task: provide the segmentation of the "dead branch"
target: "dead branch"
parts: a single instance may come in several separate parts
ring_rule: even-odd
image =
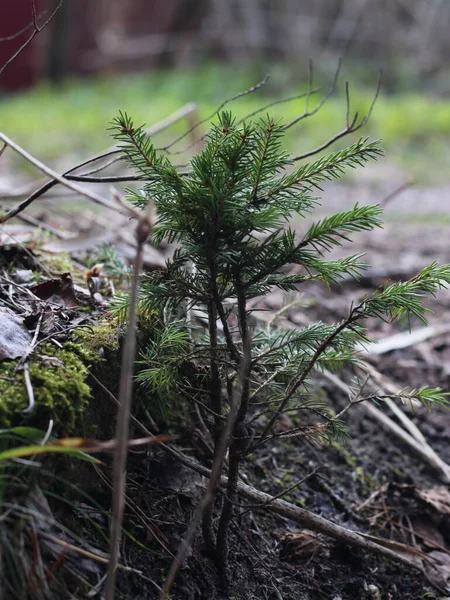
[[[75,171],[90,164],[94,163],[114,155],[120,154],[121,150],[115,145],[102,153],[89,158],[68,170],[60,176],[56,175],[49,181],[43,184],[23,201],[3,215],[0,219],[0,223],[5,223],[22,212],[33,202],[59,183],[66,184],[60,179],[67,180],[71,180],[83,182],[112,182],[137,180],[131,176],[124,178],[111,178],[103,179],[99,178],[89,179],[90,172],[86,172],[79,175],[73,175]],[[190,114],[195,111],[197,107],[194,103],[188,103],[161,121],[147,128],[146,133],[151,136],[159,133]],[[93,170],[92,173],[96,173],[106,168],[115,162],[122,160],[120,156]],[[5,147],[10,144],[4,142],[3,151]],[[44,173],[49,174],[50,169]],[[73,190],[74,188],[70,186],[66,186]]]
[[[281,104],[284,104],[313,95],[319,92],[321,88],[316,88],[314,89],[308,89],[308,91],[300,94],[278,100],[273,101],[254,111],[248,114],[243,118],[238,120],[237,124],[243,123],[244,121],[248,120],[261,113],[266,111],[274,106],[277,106]]]
[[[396,544],[397,551],[389,547],[391,541],[372,536],[368,540],[364,535],[338,525],[320,516],[292,504],[281,499],[277,499],[244,483],[238,482],[238,493],[257,504],[264,504],[264,508],[298,523],[305,527],[324,534],[332,538],[373,553],[380,555],[418,570],[422,571],[421,559],[425,558],[424,554],[414,548],[401,544]],[[171,456],[189,468],[206,477],[211,477],[211,471],[176,449],[161,443],[160,447],[169,452]],[[228,479],[223,475],[220,480],[221,487],[226,487]]]
[[[181,135],[167,145],[157,149],[168,153],[172,147],[185,138],[202,125],[207,122],[208,122],[224,108],[228,104],[257,91],[266,84],[269,78],[268,74],[264,79],[254,86],[251,87],[246,90],[235,95],[223,101],[216,110],[207,117],[197,122]],[[169,154],[178,154],[186,152],[189,149],[194,146],[200,141],[204,139],[204,136],[201,137],[185,148],[176,152],[172,152]]]
[[[309,110],[309,99],[313,92],[313,64],[310,60],[309,67],[308,92],[306,93],[305,112],[291,121],[284,126],[283,129],[287,130],[302,120],[311,116],[312,116],[318,112],[333,94],[335,91],[341,67],[341,61],[340,59],[331,85],[328,91],[316,106],[311,110]]]
[[[13,39],[33,26],[33,31],[29,37],[11,57],[6,62],[0,69],[0,77],[4,72],[30,44],[36,36],[39,33],[50,23],[61,7],[64,1],[65,0],[60,0],[60,1],[54,10],[42,25],[38,25],[38,21],[36,11],[35,0],[30,0],[31,5],[32,21],[24,29],[19,32],[17,32],[8,38],[4,38],[0,41],[5,41],[9,39]]]
[[[395,198],[400,195],[406,190],[410,188],[410,187],[414,185],[414,179],[408,179],[408,180],[396,188],[391,192],[380,202],[381,206],[385,207],[389,203]]]
[[[264,508],[294,521],[309,529],[322,533],[334,539],[390,559],[423,572],[421,559],[425,559],[423,553],[411,547],[373,536],[367,536],[362,533],[347,529],[309,511],[260,491],[253,487],[238,481],[238,492],[256,505],[254,508]],[[211,478],[212,471],[172,446],[162,443],[158,445],[173,458],[191,470],[207,478]],[[138,420],[132,416],[132,423],[146,436],[152,433]],[[222,474],[219,481],[221,487],[226,488],[229,479]],[[119,402],[109,390],[108,397],[116,403]]]
[[[65,179],[64,176],[60,175],[45,165],[14,142],[4,134],[0,132],[0,139],[5,143],[13,150],[24,158],[36,167],[42,172],[51,177],[63,185],[98,204],[117,211],[117,205],[97,194],[87,189],[85,189]],[[0,223],[3,223],[11,217],[7,214],[0,218]]]
[[[356,111],[351,119],[350,116],[350,104],[349,85],[346,81],[346,127],[333,136],[320,146],[308,152],[298,155],[293,158],[294,161],[299,161],[317,154],[326,149],[340,139],[352,133],[354,133],[366,125],[370,119],[374,107],[379,95],[381,84],[381,71],[380,74],[376,90],[367,114],[359,121],[358,120],[359,115]]]
[[[391,336],[382,339],[377,342],[368,343],[363,345],[358,345],[356,349],[360,355],[381,355],[395,350],[404,349],[413,346],[429,339],[442,336],[450,332],[450,323],[444,323],[436,325],[424,327],[404,332],[397,333]]]

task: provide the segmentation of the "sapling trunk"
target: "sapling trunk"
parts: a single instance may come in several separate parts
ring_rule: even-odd
[[[232,438],[229,451],[229,467],[227,488],[219,524],[217,537],[216,558],[218,568],[222,571],[222,575],[226,575],[226,569],[228,550],[228,532],[233,513],[233,502],[236,496],[241,460],[249,444],[249,437],[245,422],[248,413],[250,392],[250,376],[252,367],[251,358],[251,341],[248,320],[245,291],[239,273],[235,274],[235,285],[237,300],[239,329],[242,343],[245,370],[243,375],[242,390],[236,420],[232,433]]]

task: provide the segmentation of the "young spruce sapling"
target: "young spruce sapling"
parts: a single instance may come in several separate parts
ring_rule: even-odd
[[[221,502],[211,503],[203,515],[203,541],[220,570],[226,565],[228,531],[233,512],[241,463],[252,450],[281,436],[310,435],[329,437],[346,433],[340,418],[314,392],[311,380],[312,371],[323,368],[333,370],[358,359],[354,346],[367,340],[364,322],[367,317],[390,318],[414,316],[425,322],[427,310],[422,304],[424,298],[450,282],[450,265],[430,265],[409,281],[386,284],[351,306],[345,319],[333,325],[318,322],[298,330],[282,331],[276,327],[258,328],[252,318],[249,300],[268,294],[274,288],[296,292],[305,281],[339,282],[348,277],[358,278],[366,267],[360,254],[328,261],[324,255],[356,232],[372,230],[382,225],[380,206],[355,206],[350,210],[319,220],[302,236],[290,227],[292,215],[307,217],[319,203],[315,193],[322,182],[340,177],[348,168],[354,168],[383,154],[378,143],[362,139],[346,148],[299,167],[282,148],[284,126],[269,117],[253,122],[238,123],[229,112],[222,112],[206,137],[204,149],[192,158],[188,171],[181,174],[165,155],[157,152],[142,127],[135,127],[127,114],[120,114],[113,124],[114,135],[130,165],[141,175],[145,185],[140,192],[130,192],[130,201],[144,209],[150,201],[156,206],[157,220],[152,236],[154,243],[176,243],[177,247],[165,269],[144,275],[140,295],[140,308],[162,315],[162,329],[141,356],[140,382],[164,399],[174,392],[197,402],[209,426],[216,453],[226,422],[231,418],[231,434],[225,442],[228,449],[228,486]],[[280,431],[276,425],[285,412],[295,410],[300,417],[308,412],[318,417],[314,426],[300,421],[289,431]],[[445,403],[445,393],[425,387],[401,395],[428,403]],[[206,314],[207,330],[195,326],[190,317],[193,306]],[[285,272],[290,265],[299,265],[294,275]],[[214,512],[220,509],[216,526]]]

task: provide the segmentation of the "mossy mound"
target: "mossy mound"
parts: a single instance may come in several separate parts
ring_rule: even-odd
[[[60,349],[50,344],[43,345],[30,357],[29,372],[36,405],[28,414],[23,412],[30,404],[25,384],[23,371],[16,371],[17,361],[3,361],[0,365],[0,422],[2,428],[25,424],[46,429],[51,418],[54,422],[54,431],[61,435],[67,435],[73,432],[86,409],[91,396],[91,391],[87,381],[89,364],[97,360],[94,354],[86,351],[81,345],[68,342]]]

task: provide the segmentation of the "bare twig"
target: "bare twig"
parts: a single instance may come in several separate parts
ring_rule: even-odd
[[[383,338],[376,342],[369,342],[364,344],[358,344],[355,348],[360,355],[380,355],[397,350],[404,349],[421,343],[428,339],[442,336],[450,332],[450,323],[441,323],[441,324],[414,329],[410,331],[396,333],[391,336]]]
[[[301,375],[292,381],[289,386],[286,393],[280,402],[277,408],[262,432],[256,441],[252,446],[252,449],[264,443],[268,437],[269,433],[276,422],[295,393],[303,383],[315,366],[316,363],[320,357],[339,333],[349,327],[357,318],[357,311],[353,308],[346,319],[342,323],[336,327],[332,333],[319,344],[306,368],[302,371]]]
[[[7,233],[8,237],[15,241],[24,253],[30,258],[32,262],[38,265],[45,274],[52,278],[52,275],[48,268],[34,256],[32,252],[28,249],[24,243],[23,243],[15,236],[10,232],[6,232],[4,228],[0,221],[0,231]],[[27,290],[27,292],[24,292],[29,294],[39,301],[40,299],[30,292],[27,288],[22,288]],[[11,286],[16,283],[7,280]]]
[[[238,124],[242,123],[261,113],[266,111],[270,108],[282,104],[289,103],[296,100],[316,94],[320,91],[320,88],[316,88],[314,89],[310,89],[306,92],[286,98],[281,99],[273,101],[254,111],[245,115],[245,116],[237,121],[237,125]]]
[[[44,538],[60,546],[78,554],[81,556],[102,564],[109,564],[109,557],[103,553],[100,554],[100,550],[96,549],[96,553],[69,543],[60,538],[61,537],[54,536],[44,531],[40,531],[40,535]],[[123,565],[118,565],[119,569],[125,572],[141,575],[143,571]],[[155,584],[158,588],[157,584]]]
[[[426,441],[420,440],[401,427],[386,415],[372,404],[362,402],[361,408],[398,439],[405,444],[434,469],[438,472],[446,483],[450,483],[450,466],[443,461],[429,445]],[[334,374],[325,370],[321,373],[328,381],[348,395],[353,394],[350,388],[347,384]],[[406,415],[402,415],[406,418]]]
[[[358,112],[355,112],[352,118],[350,118],[350,103],[348,83],[346,83],[346,124],[345,128],[333,136],[320,146],[308,152],[298,155],[293,158],[294,161],[299,161],[317,154],[328,148],[337,141],[345,136],[357,131],[366,125],[370,118],[375,104],[379,95],[381,84],[381,72],[380,74],[376,90],[367,114],[358,122]]]
[[[422,571],[420,559],[424,557],[421,552],[410,547],[398,544],[398,553],[389,547],[390,541],[371,536],[367,539],[364,534],[347,529],[307,510],[298,507],[262,492],[251,486],[238,482],[238,493],[257,505],[253,508],[264,508],[295,521],[312,530],[320,532],[332,538],[380,555]],[[159,446],[173,458],[188,468],[208,479],[212,476],[212,471],[174,447],[161,442]],[[150,434],[147,428],[135,418],[132,423],[146,435]],[[225,488],[228,482],[228,478],[222,474],[219,481],[220,485]]]
[[[362,534],[345,528],[309,511],[296,506],[281,499],[277,499],[246,484],[238,482],[238,493],[257,504],[264,504],[266,509],[299,523],[303,526],[326,535],[335,539],[402,563],[412,568],[422,570],[421,559],[425,559],[424,554],[406,545],[398,544],[398,552],[389,547],[390,541],[373,537],[368,539]],[[173,447],[162,444],[160,446],[174,458],[189,468],[206,477],[211,477],[211,471]],[[220,485],[225,488],[229,480],[223,475],[220,480]]]
[[[139,219],[136,230],[137,249],[134,264],[134,271],[131,290],[127,330],[122,355],[121,375],[119,390],[119,407],[117,416],[116,433],[117,446],[114,456],[114,484],[112,502],[111,547],[106,584],[106,590],[105,594],[106,600],[113,600],[115,593],[115,586],[125,500],[126,476],[125,472],[127,455],[130,416],[136,339],[138,288],[143,259],[143,248],[152,226],[151,214],[147,210]]]
[[[312,89],[313,79],[313,65],[310,60],[309,69],[308,92],[306,94],[305,112],[285,125],[282,129],[286,130],[297,124],[298,122],[315,114],[321,109],[335,91],[341,67],[341,61],[339,60],[332,84],[326,94],[312,110],[309,110],[309,97],[316,91]]]
[[[23,149],[4,134],[0,132],[0,139],[16,152],[44,173],[70,189],[91,200],[98,204],[117,211],[117,206],[113,203],[99,195],[87,189],[81,187],[65,179],[64,176],[58,174]],[[0,218],[0,223],[4,223],[11,218],[11,212]]]
[[[36,9],[34,0],[30,0],[32,16],[32,23],[28,25],[25,29],[13,35],[11,39],[22,33],[32,26],[33,30],[30,36],[10,58],[6,62],[0,69],[0,77],[8,66],[12,64],[17,58],[29,45],[38,33],[39,33],[49,24],[61,7],[64,1],[65,0],[61,0],[48,18],[42,25],[38,25],[37,20]]]
[[[315,467],[311,472],[287,488],[284,489],[269,500],[258,504],[240,504],[236,502],[233,502],[233,505],[239,507],[247,509],[239,513],[239,518],[241,518],[247,513],[253,510],[267,507],[271,503],[276,500],[285,496],[289,493],[297,488],[310,478],[316,475],[320,467]]]
[[[380,202],[381,206],[385,207],[389,203],[395,198],[400,195],[407,189],[414,185],[414,181],[413,179],[409,179],[391,192]]]
[[[209,121],[223,109],[228,104],[257,91],[266,84],[269,78],[268,74],[264,79],[254,86],[229,98],[222,102],[216,110],[205,118],[197,122],[190,128],[181,135],[167,145],[158,149],[167,152],[175,145],[193,132],[200,126]],[[195,145],[205,137],[201,136],[200,138],[185,148],[176,152],[172,152],[171,154],[178,154],[183,153]]]
[[[60,179],[54,177],[53,179],[43,184],[23,201],[0,218],[0,222],[6,222],[20,213],[33,202],[59,183],[61,183]],[[146,129],[147,135],[151,136],[157,134],[191,113],[196,110],[196,105],[191,102],[173,113],[166,118]],[[66,171],[62,176],[65,179],[71,179],[71,175],[80,168],[112,156],[121,154],[121,150],[115,145],[101,154],[91,157]],[[122,156],[117,156],[116,158],[97,168],[78,175],[73,175],[73,180],[85,182],[99,182],[99,178],[93,179],[87,179],[90,174],[97,173],[106,168],[115,162],[122,160]],[[125,179],[119,179],[121,181],[127,181],[132,180],[132,176]],[[113,180],[108,179],[108,182],[117,182],[118,178]]]
[[[33,20],[31,20],[28,24],[17,31],[13,34],[6,36],[0,38],[0,43],[5,42],[11,41],[15,39],[24,33],[29,29],[33,27]],[[44,11],[45,12],[41,13],[42,16],[48,11]]]

